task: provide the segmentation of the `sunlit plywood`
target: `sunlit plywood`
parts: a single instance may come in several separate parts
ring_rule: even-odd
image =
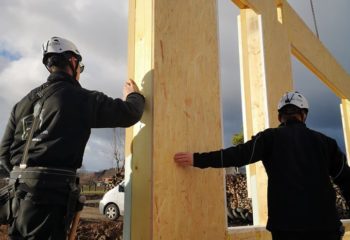
[[[133,20],[134,38],[133,50],[128,52],[134,56],[134,71],[128,75],[133,76],[142,88],[147,100],[146,111],[141,124],[135,125],[133,133],[132,162],[132,188],[131,239],[224,239],[226,230],[224,178],[222,169],[199,170],[192,168],[177,168],[172,159],[176,151],[209,151],[222,147],[221,124],[220,88],[218,57],[217,22],[217,10],[216,1],[199,0],[191,1],[134,1],[134,16],[128,16]]]

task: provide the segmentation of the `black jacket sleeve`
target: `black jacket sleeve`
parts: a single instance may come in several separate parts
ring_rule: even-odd
[[[211,167],[215,168],[238,167],[242,166],[262,160],[268,149],[267,146],[267,141],[269,141],[268,136],[265,132],[260,132],[250,140],[243,144],[240,144],[236,146],[230,147],[226,149],[204,153],[194,153],[194,166],[200,168],[204,168]]]
[[[9,172],[11,171],[12,167],[10,163],[10,147],[14,140],[14,133],[16,128],[15,117],[15,106],[12,111],[6,128],[0,145],[0,167],[6,171]]]
[[[128,95],[125,101],[118,99],[113,99],[101,93],[97,93],[95,96],[96,102],[96,120],[92,127],[98,128],[111,127],[129,127],[133,125],[141,119],[144,109],[145,102],[145,98],[140,93],[134,92]]]

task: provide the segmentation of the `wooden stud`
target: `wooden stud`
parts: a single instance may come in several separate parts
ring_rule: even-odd
[[[123,238],[126,240],[131,240],[131,224],[132,202],[131,204],[132,194],[131,179],[130,179],[132,171],[131,169],[131,165],[132,149],[131,151],[132,141],[134,136],[133,131],[133,127],[125,129],[125,149],[124,151],[125,155],[124,159],[125,163],[124,162],[125,170],[125,194],[124,211],[125,213],[123,219]],[[135,0],[129,0],[128,27],[128,78],[135,80],[135,19],[136,15],[135,8],[135,4],[136,4]]]
[[[263,89],[265,89],[263,62],[261,35],[259,18],[252,9],[241,10],[239,21],[240,43],[241,82],[243,102],[242,100],[243,125],[245,141],[249,140],[253,134],[255,134],[265,128],[266,123],[265,110],[265,95]],[[254,164],[247,166],[247,184],[249,194],[252,198],[254,220],[254,224],[259,224],[260,221],[264,221],[260,217],[266,209],[266,206],[260,206],[258,203],[258,195],[260,195],[261,191],[266,192],[266,186],[258,190],[257,187],[257,170],[258,164]]]
[[[344,134],[345,144],[347,154],[347,158],[349,165],[350,163],[350,101],[347,99],[342,99],[341,106],[342,121],[343,125],[343,130]]]
[[[241,33],[241,67],[243,78],[242,82],[244,120],[244,125],[246,140],[250,139],[251,135],[263,130],[268,127],[275,127],[278,125],[277,110],[277,104],[280,97],[285,92],[293,89],[290,55],[290,44],[282,26],[277,17],[277,10],[274,6],[274,2],[270,0],[270,6],[267,1],[259,4],[265,9],[275,9],[276,11],[270,11],[260,17],[252,10],[241,10],[241,25],[240,29]],[[254,224],[266,224],[267,216],[267,194],[266,189],[267,183],[267,179],[263,165],[260,162],[248,168],[250,191],[254,194],[253,198]]]
[[[153,56],[153,32],[152,28],[153,20],[152,1],[129,0],[129,35],[128,70],[129,77],[133,78],[146,98],[146,105],[145,112],[140,122],[135,125],[126,132],[126,154],[130,153],[130,157],[126,158],[132,162],[125,165],[130,167],[129,176],[125,177],[130,179],[126,187],[127,191],[125,196],[129,197],[127,204],[129,212],[126,212],[126,220],[124,230],[127,230],[125,239],[152,239],[152,233],[152,198],[151,193],[152,159],[151,152],[153,147],[149,144],[144,144],[152,142],[152,134],[153,126],[151,125],[152,109]]]

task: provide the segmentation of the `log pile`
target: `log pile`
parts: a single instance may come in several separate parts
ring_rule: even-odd
[[[228,222],[229,226],[238,226],[251,225],[253,224],[252,209],[252,205],[251,200],[248,196],[247,187],[246,175],[238,173],[233,175],[226,175],[226,192],[227,200]],[[336,206],[339,214],[342,219],[350,219],[350,210],[348,205],[343,197],[339,188],[335,184],[334,186],[336,193]]]
[[[347,205],[346,201],[342,195],[340,190],[339,187],[334,184],[332,185],[334,186],[336,193],[336,203],[337,209],[339,214],[342,219],[350,219],[350,210],[348,204]]]
[[[226,194],[227,200],[228,222],[229,226],[236,226],[251,225],[253,224],[252,209],[251,199],[248,197],[246,176],[243,174],[237,174],[231,175],[226,175]]]

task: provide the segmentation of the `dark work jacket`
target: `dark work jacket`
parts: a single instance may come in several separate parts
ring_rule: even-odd
[[[39,127],[34,132],[32,145],[29,150],[28,159],[28,166],[35,166],[61,168],[75,170],[81,166],[84,150],[92,128],[103,128],[128,127],[139,121],[142,115],[145,101],[143,96],[138,93],[132,93],[128,95],[125,101],[118,99],[113,99],[100,92],[87,90],[81,87],[79,83],[66,73],[59,72],[51,74],[48,78],[49,88],[55,85],[61,85],[61,87],[44,102],[40,117]],[[32,91],[15,105],[13,109],[0,146],[0,162],[4,165],[13,166],[20,164],[26,140],[33,118],[32,114],[35,102],[36,94],[42,87],[42,85]]]
[[[310,230],[337,231],[341,223],[336,208],[335,193],[330,178],[331,176],[335,183],[339,185],[348,203],[350,202],[350,170],[345,156],[340,150],[336,141],[320,133],[307,128],[303,122],[288,122],[276,128],[271,128],[261,132],[245,143],[219,151],[194,154],[194,166],[200,168],[213,167],[217,168],[234,166],[238,167],[259,161],[262,161],[268,176],[268,218],[267,229],[272,230],[291,231],[306,231]]]

